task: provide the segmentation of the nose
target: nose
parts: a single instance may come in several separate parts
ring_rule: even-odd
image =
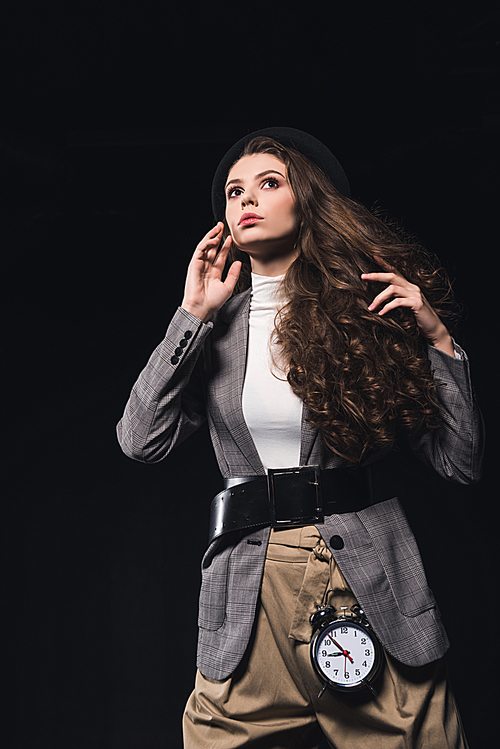
[[[244,207],[248,205],[257,205],[257,198],[252,188],[249,188],[242,194],[241,199],[241,206]]]

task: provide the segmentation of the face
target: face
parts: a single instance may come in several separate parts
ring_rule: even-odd
[[[297,254],[294,247],[298,224],[295,207],[295,200],[287,176],[286,166],[277,158],[269,154],[256,154],[242,157],[230,170],[226,184],[226,218],[234,242],[239,249],[249,254],[254,272],[270,275],[278,274],[265,272],[265,268],[278,268],[278,272],[284,272]]]

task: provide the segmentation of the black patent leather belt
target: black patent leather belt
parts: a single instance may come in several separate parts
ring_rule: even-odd
[[[269,469],[267,476],[224,479],[226,488],[213,499],[210,510],[209,531],[209,542],[228,532],[255,529],[259,527],[286,528],[321,523],[326,515],[360,511],[373,504],[396,495],[398,491],[387,481],[386,460],[355,469],[339,468],[323,470],[316,466],[310,466],[282,469]]]

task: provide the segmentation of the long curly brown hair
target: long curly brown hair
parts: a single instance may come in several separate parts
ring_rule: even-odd
[[[280,348],[280,363],[293,390],[308,408],[310,422],[321,430],[326,446],[348,463],[358,464],[367,460],[373,453],[389,449],[398,437],[405,436],[411,441],[440,424],[440,413],[424,339],[410,310],[401,307],[381,317],[367,308],[375,296],[386,285],[362,280],[360,274],[382,270],[374,258],[378,256],[420,289],[448,327],[456,317],[450,282],[446,273],[431,255],[388,220],[338,192],[321,170],[302,154],[264,136],[251,140],[242,154],[269,153],[286,164],[290,185],[296,200],[299,228],[296,243],[299,254],[284,276],[283,288],[287,302],[276,317],[274,337]],[[248,256],[233,246],[228,262],[238,259],[244,263],[236,292],[249,287],[251,270]]]

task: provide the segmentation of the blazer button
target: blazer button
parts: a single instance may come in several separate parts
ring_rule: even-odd
[[[177,347],[174,352],[177,357],[179,357],[183,352],[183,348],[179,347]]]
[[[181,348],[185,348],[188,344],[188,341],[184,338],[180,340],[179,345]]]
[[[179,357],[177,356],[172,356],[171,359],[171,363],[174,365],[178,364],[179,360]]]
[[[333,549],[338,550],[344,548],[344,542],[341,536],[337,535],[333,535],[330,540],[330,545]]]
[[[189,330],[184,333],[184,338],[186,339],[190,339],[192,336],[192,331]]]

